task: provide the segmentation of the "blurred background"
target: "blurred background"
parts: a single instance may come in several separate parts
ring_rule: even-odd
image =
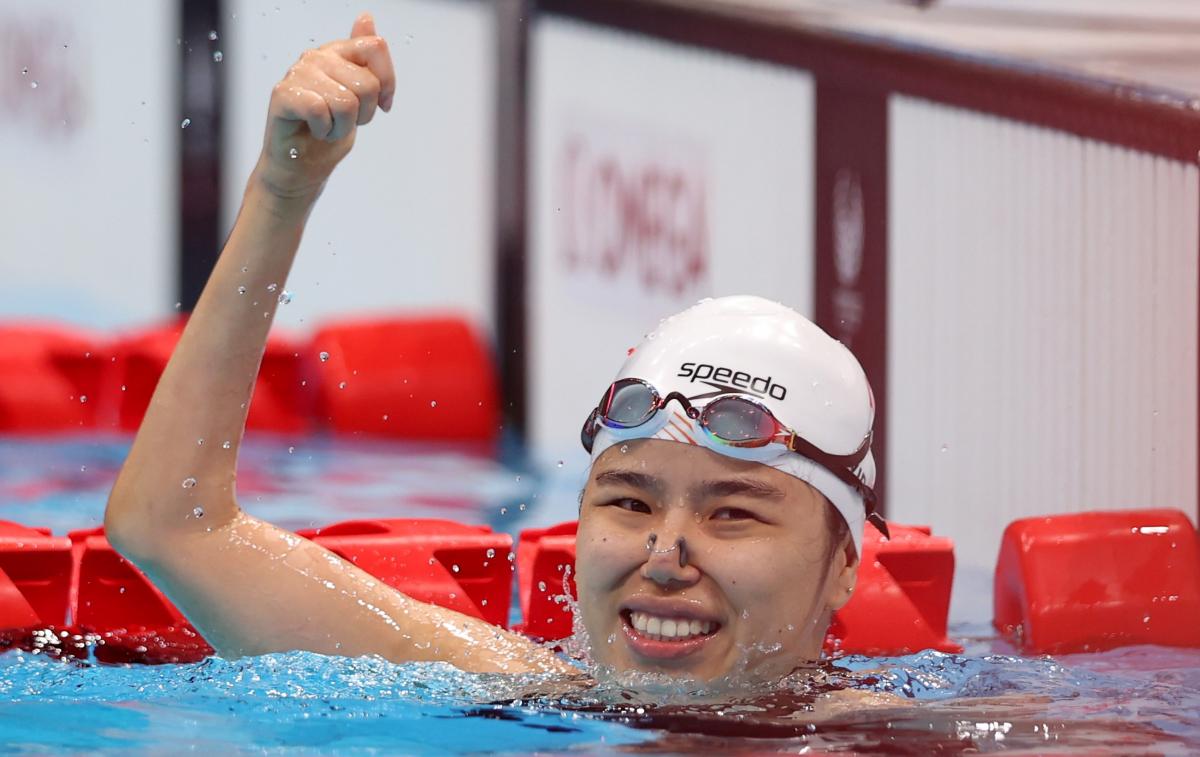
[[[0,325],[0,426],[15,434],[135,429],[139,410],[118,407],[133,379],[97,383],[86,417],[55,421],[58,406],[82,402],[78,375],[57,389],[64,349],[92,360],[92,347],[60,347],[47,378],[31,380],[29,328],[75,333],[133,376],[127,345],[191,309],[236,215],[244,184],[260,147],[269,90],[304,49],[347,34],[357,12],[370,9],[390,44],[399,79],[394,109],[364,128],[312,216],[277,322],[282,350],[309,367],[270,375],[320,393],[338,379],[320,374],[321,328],[353,319],[449,318],[464,324],[489,357],[475,370],[489,386],[485,443],[511,442],[570,510],[586,464],[577,429],[629,349],[662,318],[703,297],[752,292],[798,308],[855,351],[869,373],[877,401],[879,484],[889,519],[928,525],[957,541],[959,562],[992,565],[1003,526],[1020,516],[1099,509],[1172,506],[1197,514],[1197,399],[1200,217],[1200,6],[1186,0],[1126,3],[1103,0],[952,0],[920,3],[822,0],[376,0],[372,3],[226,0],[0,1]],[[18,423],[10,407],[33,407],[25,392],[50,388],[49,409]],[[362,400],[375,414],[398,388],[394,381]],[[390,433],[345,422],[334,432]],[[320,432],[333,411],[292,434]],[[337,369],[358,378],[353,360]]]

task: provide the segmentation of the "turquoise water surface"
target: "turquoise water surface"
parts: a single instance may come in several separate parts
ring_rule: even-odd
[[[204,753],[405,754],[573,752],[705,753],[716,749],[800,752],[807,750],[921,754],[987,751],[1095,754],[1190,754],[1200,751],[1200,651],[1144,647],[1057,658],[1021,658],[992,636],[985,612],[960,620],[951,629],[967,648],[962,655],[928,653],[894,658],[843,657],[819,673],[763,691],[704,692],[652,681],[639,685],[602,679],[597,687],[581,691],[549,691],[544,682],[467,674],[441,664],[392,664],[377,658],[347,659],[295,652],[230,661],[216,658],[189,665],[129,666],[55,660],[41,653],[11,652],[0,655],[0,744],[13,753]],[[447,517],[509,531],[574,518],[575,501],[547,477],[504,467],[489,458],[456,448],[261,438],[247,444],[239,473],[240,500],[254,514],[296,528],[361,517]],[[99,523],[107,491],[128,447],[126,438],[9,439],[0,440],[0,518],[64,531]],[[818,724],[805,718],[816,697],[839,687],[895,695],[886,706],[857,709]]]

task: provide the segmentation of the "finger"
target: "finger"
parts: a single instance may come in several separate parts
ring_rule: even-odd
[[[325,139],[334,126],[333,115],[325,98],[319,93],[308,87],[304,86],[297,80],[291,79],[277,84],[273,94],[270,109],[275,118],[281,121],[276,127],[279,137],[291,136],[301,122],[306,124],[314,138]]]
[[[333,118],[333,127],[323,139],[331,142],[339,140],[348,135],[355,127],[359,111],[359,102],[354,93],[324,72],[315,75],[312,89],[323,97]]]
[[[374,19],[369,12],[364,12],[358,16],[354,23],[352,28],[351,37],[375,36],[376,34]]]
[[[380,87],[379,81],[369,69],[349,62],[337,56],[327,55],[314,62],[324,73],[338,83],[343,91],[349,90],[357,97],[359,105],[356,121],[359,125],[367,123],[372,119],[379,99]]]
[[[396,86],[394,68],[387,43],[383,38],[376,36],[367,36],[333,42],[321,48],[335,53],[355,64],[367,67],[380,82],[379,104],[386,111],[390,110]]]

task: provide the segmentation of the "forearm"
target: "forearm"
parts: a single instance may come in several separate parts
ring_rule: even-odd
[[[394,661],[444,661],[474,672],[572,672],[568,665],[527,640],[472,617],[411,599],[314,543],[241,512],[221,528],[210,533],[181,536],[172,550],[141,566],[178,606],[190,608],[188,618],[223,657],[301,649],[344,656],[378,654]],[[235,589],[241,601],[225,601]]]
[[[249,183],[233,231],[155,391],[143,421],[109,501],[105,522],[111,535],[136,552],[143,535],[158,543],[164,531],[216,528],[237,514],[234,492],[237,453],[267,335],[315,196],[281,199],[264,188],[256,171]]]

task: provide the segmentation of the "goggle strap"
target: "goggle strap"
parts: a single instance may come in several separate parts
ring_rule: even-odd
[[[890,535],[887,523],[884,518],[874,511],[870,511],[867,516],[867,520],[875,526],[881,533],[884,537],[890,540]]]

